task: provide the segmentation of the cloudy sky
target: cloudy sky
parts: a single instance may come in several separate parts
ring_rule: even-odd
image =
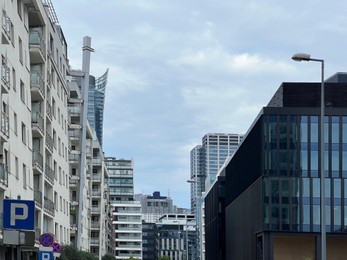
[[[190,171],[190,150],[200,143],[204,134],[211,132],[245,133],[262,107],[266,105],[280,84],[289,81],[320,81],[320,63],[297,63],[290,59],[295,52],[308,52],[315,58],[325,59],[326,78],[338,71],[347,71],[347,14],[347,1],[293,0],[289,1],[267,0],[82,0],[52,0],[55,10],[69,46],[69,59],[73,69],[81,68],[83,36],[90,36],[95,51],[92,55],[91,74],[100,77],[109,67],[109,75],[106,93],[104,133],[104,150],[106,155],[135,160],[135,192],[149,194],[157,190],[165,195],[169,194],[179,206],[190,207],[188,182]]]

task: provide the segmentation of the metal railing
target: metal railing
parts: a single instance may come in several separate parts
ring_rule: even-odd
[[[42,203],[42,192],[38,190],[35,190],[34,193],[34,201],[37,202],[41,207]]]
[[[44,119],[40,112],[38,111],[32,111],[31,118],[32,116],[32,122],[33,124],[37,124],[38,127],[42,132],[44,128]]]
[[[32,47],[33,45],[38,47],[43,55],[44,55],[45,51],[45,46],[46,46],[40,32],[33,30],[32,29],[29,33],[29,43]]]
[[[3,163],[0,163],[0,182],[7,186],[8,184],[8,175],[9,173],[8,166]]]
[[[44,87],[44,81],[42,76],[40,72],[35,70],[31,70],[31,88],[37,87],[42,94],[44,96],[45,96]]]
[[[53,215],[55,214],[54,209],[54,205],[53,201],[49,199],[46,197],[44,197],[44,209],[46,209],[49,213]]]
[[[10,69],[6,64],[2,64],[1,71],[1,77],[3,81],[9,90],[10,86]]]
[[[52,151],[53,151],[53,147],[54,143],[53,139],[50,134],[46,131],[46,146]]]
[[[52,106],[47,99],[46,106],[46,112],[49,118],[52,119],[53,111]]]
[[[35,165],[39,166],[39,167],[42,171],[43,167],[43,156],[39,151],[35,150],[34,149],[32,153],[33,159],[33,166]]]
[[[54,182],[55,173],[54,171],[47,163],[45,166],[45,175],[53,184]]]
[[[9,17],[7,15],[5,10],[3,10],[2,13],[3,13],[2,18],[2,27],[8,37],[11,38],[11,21]]]

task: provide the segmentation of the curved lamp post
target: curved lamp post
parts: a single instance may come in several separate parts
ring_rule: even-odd
[[[292,59],[296,61],[315,61],[321,63],[321,93],[320,116],[320,151],[319,149],[320,155],[320,190],[321,188],[320,198],[321,228],[321,260],[326,260],[326,223],[325,218],[326,220],[325,211],[325,182],[324,159],[324,110],[325,106],[324,99],[324,59],[319,59],[311,58],[311,54],[301,53],[297,53],[292,56]]]

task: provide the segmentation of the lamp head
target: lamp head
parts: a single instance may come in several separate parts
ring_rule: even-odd
[[[293,55],[292,58],[295,61],[309,61],[311,60],[311,56],[310,54],[302,53],[297,53]]]

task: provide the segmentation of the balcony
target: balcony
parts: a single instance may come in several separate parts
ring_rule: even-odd
[[[33,110],[31,114],[32,128],[32,135],[34,138],[38,138],[43,137],[44,129],[44,119],[42,115],[39,111],[35,111]]]
[[[99,190],[92,190],[92,197],[101,197],[101,191]]]
[[[42,207],[42,192],[38,190],[34,190],[34,200],[36,205],[40,207]]]
[[[33,162],[33,166],[34,172],[35,174],[35,170],[40,172],[41,174],[43,170],[43,156],[39,151],[35,150],[34,149],[32,153],[33,159],[32,157]]]
[[[100,206],[92,206],[91,212],[94,214],[96,213],[100,214],[101,208]]]
[[[31,89],[32,101],[40,101],[44,100],[45,96],[44,87],[44,81],[40,72],[36,70],[32,70],[31,73],[31,85],[30,83]]]
[[[6,186],[7,188],[8,184],[8,175],[9,173],[8,166],[3,163],[0,163],[0,183]]]
[[[7,15],[6,11],[4,9],[2,12],[2,36],[1,43],[4,44],[10,44],[13,36],[13,26],[11,20]]]
[[[49,199],[46,197],[44,197],[44,210],[53,216],[55,215],[54,209],[54,205],[53,201]]]
[[[77,179],[71,179],[70,178],[69,183],[70,188],[75,187],[78,185],[79,180]]]
[[[45,55],[46,49],[44,41],[42,35],[42,28],[38,27],[40,28],[31,28],[29,33],[29,37],[30,57],[30,62],[33,64],[40,64],[45,62]]]
[[[99,244],[99,238],[93,237],[91,237],[91,239],[90,243],[93,244]]]
[[[53,139],[50,134],[46,131],[46,137],[45,135],[46,139],[46,146],[51,153],[53,152],[53,150],[54,144]]]
[[[91,228],[98,229],[100,228],[100,222],[98,221],[92,221],[91,224]]]
[[[78,163],[80,159],[80,155],[79,154],[75,154],[69,153],[69,162],[72,163]]]
[[[79,140],[80,136],[80,131],[78,130],[74,130],[76,129],[72,130],[70,129],[68,132],[68,133],[70,140]]]
[[[52,106],[47,99],[46,106],[46,114],[49,120],[50,119],[52,122],[53,111]]]
[[[102,161],[101,157],[95,157],[97,158],[93,158],[93,165],[96,166],[101,166],[102,165]]]
[[[70,104],[68,108],[69,112],[72,118],[73,117],[77,117],[75,116],[80,117],[81,115],[81,104]]]
[[[5,61],[3,59],[1,69],[1,80],[2,78],[1,91],[3,93],[9,93],[10,87],[10,69],[7,65]]]
[[[3,139],[0,141],[6,142],[9,137],[9,117],[5,112],[1,112],[1,133],[4,135],[1,135],[1,139]]]
[[[93,174],[92,177],[92,179],[94,182],[101,181],[102,177],[101,174]]]
[[[51,182],[52,186],[54,183],[55,173],[53,169],[47,164],[45,166],[45,175],[49,182]]]

